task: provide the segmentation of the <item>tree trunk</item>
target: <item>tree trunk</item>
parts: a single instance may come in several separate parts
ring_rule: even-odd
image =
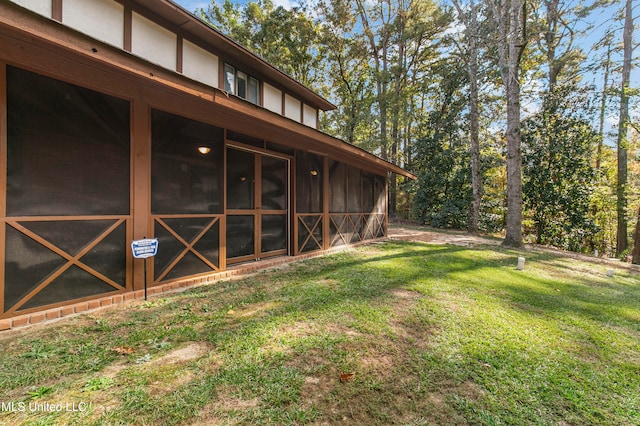
[[[465,32],[468,44],[468,52],[467,71],[469,78],[469,97],[470,125],[469,132],[471,164],[472,199],[469,212],[468,229],[469,233],[477,233],[479,229],[479,215],[482,193],[482,182],[480,170],[479,123],[478,91],[478,37],[477,12],[473,0],[469,4],[469,12],[467,17],[457,0],[452,1],[458,13],[459,17],[465,25]]]
[[[637,220],[635,230],[634,243],[634,247],[632,255],[632,264],[640,264],[640,206],[638,210]]]
[[[472,233],[477,233],[479,229],[479,215],[482,193],[482,182],[480,170],[479,122],[478,93],[478,59],[477,24],[475,7],[473,1],[470,3],[471,11],[468,28],[469,48],[469,58],[468,71],[470,82],[470,143],[471,165],[472,195],[472,201],[469,218],[468,231]]]
[[[604,126],[606,111],[607,95],[610,65],[611,61],[611,44],[609,43],[607,50],[607,59],[605,63],[604,77],[601,101],[599,115],[599,127],[598,134],[599,136],[596,151],[596,156],[595,167],[598,172],[601,168],[602,150],[604,138]]]
[[[524,46],[521,19],[525,18],[523,12],[524,3],[520,0],[512,0],[508,6],[508,13],[503,13],[504,24],[508,26],[508,38],[507,43],[508,51],[504,57],[502,71],[503,83],[506,89],[507,107],[507,208],[506,235],[502,245],[510,247],[519,247],[523,246],[522,225],[522,175],[520,121],[520,93],[519,70],[521,50]],[[498,49],[504,53],[504,49]]]
[[[626,250],[628,245],[627,222],[626,213],[627,203],[626,196],[627,174],[627,150],[628,146],[627,135],[627,129],[629,121],[629,82],[631,66],[632,40],[633,24],[631,0],[626,0],[625,24],[623,34],[623,47],[624,55],[622,76],[618,139],[617,142],[617,159],[618,159],[616,192],[617,196],[617,238],[616,251],[619,256]]]

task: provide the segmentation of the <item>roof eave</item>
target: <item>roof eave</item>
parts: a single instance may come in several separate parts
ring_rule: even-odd
[[[336,106],[314,91],[300,83],[243,46],[214,28],[204,21],[171,0],[131,0],[150,13],[157,15],[181,30],[221,50],[231,59],[242,65],[245,65],[259,72],[295,95],[299,96],[310,105],[318,108],[323,111],[335,110]]]

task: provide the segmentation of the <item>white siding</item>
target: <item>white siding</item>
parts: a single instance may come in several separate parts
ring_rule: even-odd
[[[123,48],[124,42],[124,7],[120,4],[112,0],[63,0],[62,21],[64,24],[90,36],[119,48]]]
[[[303,124],[313,128],[317,128],[317,110],[314,108],[304,104],[303,109],[304,117]]]
[[[219,74],[218,69],[218,57],[194,44],[186,40],[183,40],[183,74],[188,77],[214,87],[218,87],[218,78]]]
[[[11,0],[12,2],[17,4],[27,9],[31,10],[48,18],[52,17],[52,0]]]
[[[281,91],[266,83],[263,83],[264,93],[264,100],[263,104],[264,108],[279,114],[282,114],[282,93]]]
[[[300,101],[294,98],[289,95],[285,94],[285,116],[300,123],[301,119],[301,107],[302,105]]]
[[[134,12],[132,19],[132,53],[168,69],[175,71],[176,67],[177,47],[177,35]]]

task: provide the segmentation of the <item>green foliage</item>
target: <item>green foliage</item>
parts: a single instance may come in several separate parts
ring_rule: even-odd
[[[432,226],[445,228],[450,227],[459,229],[465,227],[468,219],[468,208],[471,197],[469,158],[462,140],[445,148],[439,140],[432,138],[426,138],[418,141],[418,157],[426,160],[420,169],[418,187],[414,199],[414,216],[422,222]]]
[[[41,386],[32,390],[27,392],[28,399],[39,399],[43,397],[52,393],[53,389],[52,387],[48,386]]]
[[[548,96],[542,111],[522,123],[523,161],[523,170],[524,178],[523,187],[524,205],[534,222],[534,230],[538,244],[548,244],[574,251],[584,251],[592,248],[585,245],[598,229],[589,216],[595,173],[591,160],[591,156],[598,140],[596,133],[587,121],[572,116],[563,106],[573,88],[567,87],[552,96]],[[569,103],[577,101],[574,96]]]
[[[113,378],[107,377],[101,376],[103,377],[94,377],[88,380],[84,386],[82,391],[93,391],[104,390],[109,388],[113,386],[115,382]]]
[[[470,168],[470,158],[467,141],[461,125],[466,100],[462,89],[466,81],[466,73],[461,65],[452,61],[443,62],[436,70],[441,76],[440,84],[432,95],[436,107],[427,117],[424,135],[415,142],[413,159],[415,168],[420,171],[413,203],[413,217],[434,227],[443,227],[462,228],[466,227],[471,197]]]
[[[263,0],[251,1],[244,4],[226,0],[221,5],[213,1],[206,11],[200,10],[200,17],[219,30],[303,84],[310,86],[319,86],[323,78],[323,70],[322,51],[319,42],[319,27],[301,7],[287,9],[282,6],[275,6],[271,0]]]

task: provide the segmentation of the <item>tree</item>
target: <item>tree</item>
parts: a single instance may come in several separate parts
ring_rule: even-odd
[[[458,19],[465,25],[465,37],[467,44],[466,66],[469,79],[469,136],[470,146],[471,168],[472,199],[469,211],[468,231],[472,233],[477,233],[479,229],[480,208],[482,195],[482,182],[480,170],[479,113],[478,96],[478,82],[479,78],[478,74],[479,62],[478,64],[479,48],[478,44],[479,32],[478,18],[479,10],[472,0],[469,1],[468,11],[464,11],[459,1],[453,0],[453,3],[458,13]]]
[[[632,43],[633,24],[632,9],[632,4],[631,0],[626,0],[625,9],[625,21],[623,33],[623,61],[622,76],[620,98],[620,108],[618,128],[617,148],[618,158],[618,176],[616,188],[617,202],[617,217],[618,221],[617,230],[617,238],[616,251],[618,255],[622,254],[627,248],[628,242],[626,209],[627,209],[626,187],[627,183],[627,150],[628,146],[627,135],[627,130],[629,122],[630,73],[631,69]]]
[[[384,159],[399,165],[403,165],[404,159],[403,147],[408,152],[409,141],[413,139],[410,133],[418,126],[414,126],[416,98],[420,96],[423,86],[423,78],[420,74],[428,63],[439,54],[437,50],[437,40],[441,32],[441,28],[447,26],[450,19],[432,0],[385,0],[365,1],[329,0],[332,16],[340,17],[339,22],[349,22],[352,18],[351,28],[357,28],[360,35],[355,36],[366,41],[369,55],[370,85],[374,88],[374,98],[373,109],[378,129],[375,146],[368,144],[369,150],[379,155]],[[392,174],[389,185],[389,214],[395,214],[397,189],[396,176]],[[354,87],[351,83],[344,81],[343,86]]]
[[[538,244],[548,244],[574,251],[581,251],[585,249],[585,241],[596,232],[596,228],[589,216],[595,172],[591,159],[592,152],[597,142],[597,133],[586,120],[572,116],[571,108],[582,112],[584,101],[579,98],[580,91],[566,84],[563,88],[556,87],[553,97],[547,97],[545,108],[532,117],[524,121],[522,134],[524,179],[523,190],[525,208],[532,213]]]
[[[376,99],[374,94],[375,90],[371,77],[370,56],[367,41],[363,34],[354,29],[356,20],[348,4],[337,0],[329,0],[318,3],[318,8],[323,22],[320,26],[321,30],[321,43],[324,47],[329,71],[327,75],[330,79],[330,96],[338,100],[336,110],[323,115],[320,128],[351,144],[357,145],[371,152],[375,152],[377,146],[377,121],[372,110]]]
[[[467,104],[467,99],[463,90],[467,83],[467,74],[463,63],[453,56],[442,61],[432,68],[433,75],[439,77],[433,86],[431,96],[435,97],[432,110],[428,113],[424,134],[417,140],[413,150],[415,167],[419,172],[416,192],[413,202],[413,215],[422,222],[437,227],[463,228],[467,225],[469,204],[471,198],[469,153],[464,135],[462,117]]]
[[[526,0],[487,0],[488,5],[491,9],[496,29],[496,44],[499,66],[506,97],[507,109],[507,128],[506,132],[507,146],[507,206],[506,235],[502,245],[512,247],[519,247],[523,246],[522,227],[522,175],[520,121],[520,66],[521,58],[526,47]]]
[[[634,248],[632,254],[632,264],[640,264],[640,206],[638,210],[637,220],[635,229],[634,240]]]
[[[250,1],[243,5],[235,4],[230,0],[225,0],[222,6],[213,1],[206,11],[200,10],[201,17],[210,24],[305,85],[319,88],[324,81],[323,60],[319,50],[319,28],[302,7],[287,9],[282,6],[275,6],[271,0],[262,0]]]

